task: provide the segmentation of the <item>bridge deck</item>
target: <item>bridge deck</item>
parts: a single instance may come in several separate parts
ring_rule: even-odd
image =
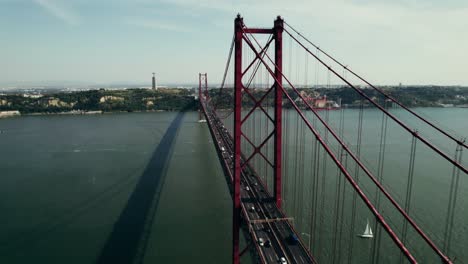
[[[262,263],[280,263],[280,259],[284,257],[288,263],[312,263],[314,262],[307,249],[300,240],[296,243],[291,243],[290,236],[294,234],[299,237],[289,221],[281,210],[277,207],[275,202],[262,181],[251,167],[245,166],[241,174],[241,199],[242,215],[251,238],[260,259]],[[232,179],[234,174],[233,167],[233,158],[234,149],[233,140],[231,136],[225,128],[222,122],[213,111],[205,111],[205,115],[224,171],[227,176],[228,184],[232,183]],[[259,242],[260,238],[264,239],[265,243],[262,247]]]

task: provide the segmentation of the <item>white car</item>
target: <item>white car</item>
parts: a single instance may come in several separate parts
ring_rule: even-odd
[[[258,239],[259,245],[263,247],[264,245],[264,239],[262,238],[260,238]]]
[[[287,262],[285,258],[286,257],[281,257],[280,259],[280,263],[283,264],[287,264]]]

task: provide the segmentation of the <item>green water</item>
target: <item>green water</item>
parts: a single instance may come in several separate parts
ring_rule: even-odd
[[[110,237],[116,230],[115,224],[120,220],[138,183],[149,168],[162,171],[162,175],[154,194],[157,198],[148,208],[148,215],[137,244],[138,251],[133,259],[140,263],[229,263],[231,242],[231,199],[206,124],[197,123],[198,113],[186,112],[174,135],[174,142],[166,149],[160,149],[168,130],[178,113],[150,113],[110,114],[91,116],[36,116],[0,119],[0,263],[96,263],[104,248],[114,243]],[[450,186],[450,168],[418,144],[418,162],[429,166],[419,166],[415,173],[415,188],[412,203],[418,221],[436,237],[442,237],[447,203],[446,193]],[[397,194],[399,201],[404,202],[405,186],[408,169],[408,157],[401,154],[409,149],[410,140],[390,125],[393,137],[388,137],[384,178],[385,184]],[[285,178],[285,208],[294,218],[300,232],[310,233],[310,218],[311,182],[306,177],[302,182],[291,175]],[[324,207],[329,209],[323,216],[312,244],[322,244],[313,251],[323,263],[332,263],[332,241],[330,237],[336,193],[337,172],[330,168],[326,174],[330,178],[325,185],[329,193],[324,199]],[[468,183],[466,176],[462,174],[455,216],[455,229],[451,252],[460,263],[468,261],[465,250],[468,246]],[[468,109],[418,109],[463,136],[468,136]],[[366,142],[362,148],[363,156],[370,165],[376,162],[381,115],[371,110],[365,110]],[[305,157],[308,161],[293,161],[293,149],[298,149],[290,132],[286,143],[290,149],[290,159],[285,167],[290,172],[304,165],[303,175],[311,168],[313,137],[305,135],[304,140],[310,148]],[[368,263],[372,244],[361,240],[355,243],[353,263]],[[357,110],[346,111],[345,133],[350,143],[356,140]],[[354,233],[363,232],[366,217],[372,219],[367,209],[358,203],[359,215]],[[345,263],[349,235],[347,230],[337,245],[343,252],[336,263]],[[400,258],[391,241],[385,238],[382,243],[388,243],[391,257],[382,259],[381,263],[393,263]],[[155,151],[169,155],[168,160],[161,169],[155,164]],[[419,249],[417,241],[411,241],[412,248],[423,254],[424,263],[432,263],[433,258],[425,257],[425,249]],[[348,186],[344,192],[346,208],[350,208],[352,195]],[[329,118],[335,125],[339,123],[339,112],[331,112]],[[438,144],[452,154],[453,148],[442,141]],[[373,192],[368,182],[362,181],[369,194]],[[289,129],[295,128],[294,118],[290,117]],[[293,185],[303,187],[296,193],[292,194]],[[395,226],[399,226],[398,218],[391,218]],[[347,222],[339,221],[340,225],[346,230]],[[468,156],[465,152],[464,162],[468,161]],[[349,210],[345,208],[343,215],[347,215]],[[302,236],[307,245],[308,237]],[[389,206],[382,202],[382,208]]]
[[[0,120],[0,128],[3,132],[0,136],[0,263],[95,263],[125,205],[166,130],[175,117],[177,113],[142,113],[138,114],[116,114],[89,116],[46,116],[24,117]],[[147,240],[143,263],[187,263],[191,262],[216,263],[227,263],[230,258],[230,241],[231,219],[230,198],[206,125],[197,123],[197,113],[189,112],[184,115],[173,145],[171,156],[166,168],[166,175],[151,225],[145,229]]]
[[[405,260],[396,245],[382,227],[360,197],[355,196],[356,192],[344,175],[340,174],[333,160],[323,154],[324,150],[295,111],[287,110],[283,113],[283,206],[288,215],[294,218],[294,224],[306,245],[311,244],[311,251],[320,263],[397,263]],[[383,184],[396,201],[410,212],[409,214],[438,247],[457,263],[467,262],[468,234],[468,175],[461,173],[453,193],[456,198],[453,214],[447,212],[452,182],[454,178],[452,165],[431,150],[420,141],[416,141],[413,180],[408,181],[411,155],[412,136],[388,118],[387,123],[384,151],[380,152],[381,146],[383,114],[375,109],[345,109],[334,111],[319,111],[319,115],[339,134],[343,134],[347,145],[354,153],[358,152],[358,135],[361,134],[360,157],[364,164]],[[327,143],[335,155],[347,169],[354,181],[358,183],[363,192],[378,209],[392,229],[420,263],[438,263],[439,259],[425,243],[412,227],[407,227],[406,236],[403,218],[383,195],[377,195],[377,189],[362,170],[356,170],[356,164],[349,155],[343,155],[337,143],[310,111],[306,111],[306,117]],[[468,137],[468,109],[458,108],[447,109],[435,108],[420,108],[415,110],[437,122],[442,127],[451,129],[458,138]],[[401,109],[391,109],[390,112],[418,131],[420,135],[430,139],[453,159],[456,146],[425,127],[422,123],[407,114]],[[244,131],[258,147],[273,128],[260,110],[254,112],[245,123]],[[264,178],[273,192],[272,170],[258,154],[251,162]],[[357,236],[363,233],[368,220],[376,236],[372,239],[362,239]],[[264,155],[273,161],[273,143],[270,139],[261,150]],[[448,214],[453,218],[452,232],[445,232]],[[248,154],[253,151],[249,143],[243,139],[243,148]],[[465,150],[461,159],[463,166],[468,167],[468,156]],[[359,133],[359,115],[362,115],[362,133]]]

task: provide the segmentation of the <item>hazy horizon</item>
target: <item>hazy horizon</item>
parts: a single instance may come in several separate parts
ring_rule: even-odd
[[[55,90],[67,89],[76,90],[99,89],[101,88],[110,89],[142,88],[151,88],[151,83],[134,83],[130,82],[114,83],[98,83],[76,82],[65,82],[56,81],[52,82],[31,82],[11,84],[4,84],[0,83],[0,91],[33,90],[42,90],[40,89]],[[158,87],[163,88],[194,88],[198,87],[198,83],[164,83],[158,84]],[[468,86],[458,85],[446,85],[424,84],[402,84],[401,88],[410,87],[431,87],[429,86],[440,87],[454,88],[456,87],[468,89]],[[339,86],[343,86],[343,84],[333,84],[329,85],[325,84],[308,84],[307,88],[326,86],[331,89],[337,88]],[[398,84],[394,85],[378,84],[379,87],[398,87]],[[212,83],[208,86],[212,88],[219,87],[221,83]],[[298,84],[297,88],[302,88],[302,86]]]

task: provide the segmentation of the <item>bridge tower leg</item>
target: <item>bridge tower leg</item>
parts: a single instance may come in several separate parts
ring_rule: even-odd
[[[199,103],[199,120],[204,120],[202,110],[202,96],[205,96],[206,99],[208,94],[207,74],[206,72],[205,74],[199,73],[199,87],[198,91]],[[204,84],[204,92],[202,85]],[[204,79],[204,83],[203,82]]]
[[[240,223],[240,217],[241,211],[240,196],[241,158],[241,108],[243,84],[242,83],[242,40],[243,34],[242,30],[243,24],[243,19],[238,15],[235,20],[234,27],[234,43],[235,47],[234,56],[234,162],[233,197],[233,216],[232,241],[233,245],[232,252],[233,256],[232,257],[233,264],[238,264],[240,261],[239,249]]]
[[[274,22],[273,34],[275,39],[275,78],[276,76],[275,84],[274,123],[275,130],[274,141],[274,195],[277,207],[281,209],[282,203],[282,130],[282,99],[283,95],[282,86],[282,42],[283,24],[283,20],[279,15]]]
[[[201,75],[204,75],[204,79],[205,83],[204,82],[205,88],[205,92],[204,90],[205,96],[206,97],[208,97],[209,93],[208,95],[208,86],[207,77],[207,73]]]
[[[199,116],[199,120],[202,120],[202,94],[201,90],[202,92],[201,82],[202,78],[201,75],[203,74],[199,73],[199,87],[198,91],[199,105],[199,112],[198,110]]]

